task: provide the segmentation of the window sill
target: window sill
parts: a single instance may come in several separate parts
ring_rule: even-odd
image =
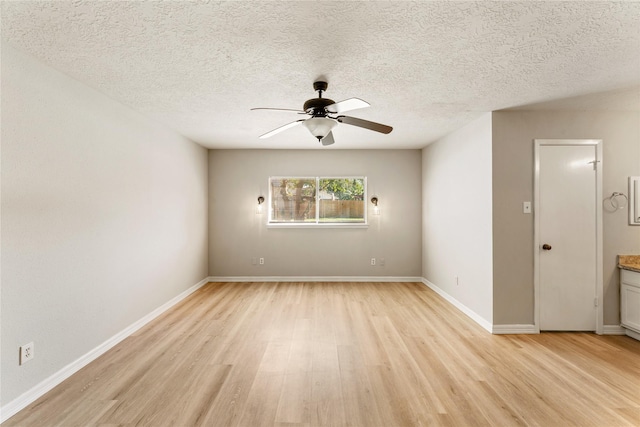
[[[308,229],[357,229],[369,228],[369,224],[365,223],[353,223],[351,224],[347,223],[343,224],[333,223],[314,223],[310,224],[300,223],[267,223],[267,228],[274,228],[286,229],[290,228],[301,229],[301,228]]]

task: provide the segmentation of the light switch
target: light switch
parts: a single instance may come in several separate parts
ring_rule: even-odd
[[[531,203],[530,201],[527,201],[523,202],[523,213],[526,214],[530,214],[531,212]]]

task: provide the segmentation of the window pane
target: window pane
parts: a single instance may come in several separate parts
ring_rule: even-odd
[[[365,223],[364,208],[365,210],[364,197],[365,187],[364,178],[319,178],[319,222],[326,223]]]
[[[271,209],[270,218],[270,222],[316,222],[316,205],[315,201],[316,191],[316,178],[288,178],[270,178]]]

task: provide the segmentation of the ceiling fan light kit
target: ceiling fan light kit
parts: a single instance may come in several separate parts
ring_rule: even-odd
[[[328,135],[337,124],[336,120],[325,117],[311,117],[303,122],[303,124],[318,140],[322,140],[326,135]]]
[[[324,146],[331,145],[335,142],[332,133],[333,128],[339,123],[342,123],[367,129],[386,134],[390,133],[393,128],[389,126],[353,117],[341,115],[334,116],[343,112],[370,106],[367,102],[357,98],[351,98],[338,102],[322,97],[322,93],[327,89],[329,83],[322,81],[317,81],[313,83],[314,90],[318,92],[318,97],[307,100],[303,106],[303,110],[272,108],[252,108],[252,110],[271,110],[291,112],[295,112],[299,114],[308,114],[310,118],[297,120],[279,127],[260,136],[261,139],[267,138],[293,127],[303,124],[320,143]]]

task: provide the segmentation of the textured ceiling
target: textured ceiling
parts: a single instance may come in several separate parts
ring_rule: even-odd
[[[342,124],[334,132],[336,143],[332,148],[420,148],[485,112],[536,103],[548,107],[551,100],[572,97],[579,103],[582,95],[601,92],[620,93],[620,89],[640,86],[640,2],[488,2],[379,2],[317,1],[313,2],[75,1],[2,1],[2,40],[204,145],[213,148],[321,148],[304,127],[295,128],[263,141],[258,135],[298,118],[295,113],[249,111],[253,107],[301,108],[304,101],[315,96],[311,82],[322,76],[330,82],[326,96],[337,101],[356,96],[369,102],[371,107],[346,114],[394,126],[392,134],[384,135]]]

